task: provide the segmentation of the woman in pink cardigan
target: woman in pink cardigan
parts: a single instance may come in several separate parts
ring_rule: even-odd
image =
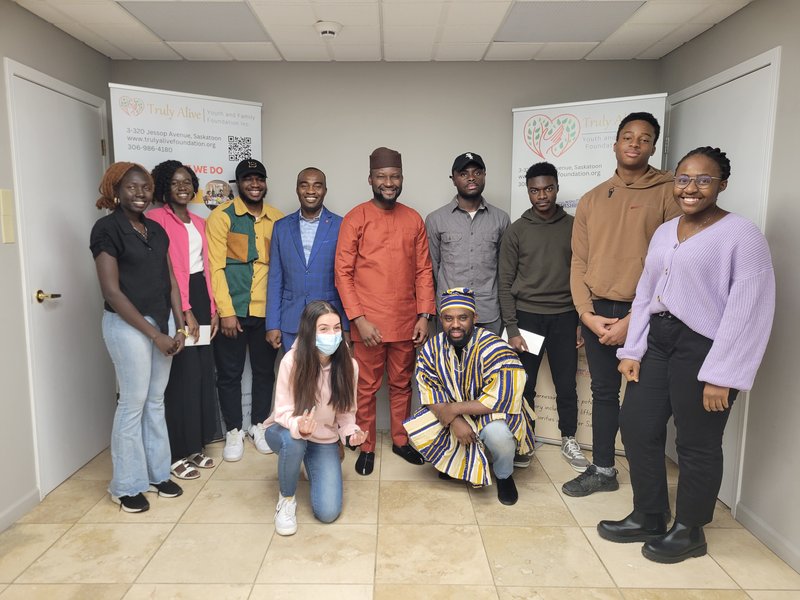
[[[218,317],[212,293],[204,219],[188,210],[188,204],[194,199],[199,187],[198,179],[191,168],[171,159],[154,167],[152,174],[155,184],[154,199],[164,205],[147,213],[147,217],[159,223],[167,233],[169,240],[169,253],[180,294],[187,327],[192,338],[198,340],[201,326],[210,327],[210,338],[214,337],[218,328]],[[220,438],[218,411],[215,392],[213,355],[207,341],[205,345],[188,345],[183,353],[173,362],[165,395],[166,418],[172,455],[171,473],[179,479],[196,479],[201,475],[196,467],[211,468],[214,464],[213,459],[203,454],[203,445]]]

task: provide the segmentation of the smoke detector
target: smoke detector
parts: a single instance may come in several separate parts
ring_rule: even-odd
[[[336,37],[342,28],[342,24],[337,22],[327,21],[317,21],[314,25],[315,29],[323,39],[330,40]]]

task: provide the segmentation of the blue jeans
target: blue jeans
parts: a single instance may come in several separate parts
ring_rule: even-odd
[[[109,491],[113,496],[132,496],[148,490],[150,483],[161,483],[170,477],[170,449],[164,411],[164,391],[168,382],[172,359],[163,355],[149,338],[127,323],[116,313],[104,311],[102,322],[103,338],[115,368],[120,392],[112,429],[111,446],[113,473]],[[174,322],[170,315],[169,326],[170,335],[174,335]],[[154,326],[156,321],[149,317],[144,317]]]
[[[304,462],[309,479],[312,509],[316,518],[325,523],[333,522],[340,515],[342,507],[342,475],[338,444],[334,443],[322,444],[292,437],[289,430],[278,424],[273,424],[266,430],[265,437],[271,449],[278,453],[278,474],[281,496],[288,497],[295,495],[300,472],[300,465]]]
[[[496,420],[483,427],[479,434],[479,437],[489,451],[493,461],[493,468],[495,476],[500,479],[505,479],[512,475],[513,471],[513,461],[517,446],[517,442],[507,424],[505,420]]]

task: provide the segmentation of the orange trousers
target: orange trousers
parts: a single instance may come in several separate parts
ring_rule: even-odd
[[[359,372],[357,387],[357,407],[356,420],[359,428],[369,432],[368,440],[361,446],[361,450],[370,452],[374,451],[376,443],[376,419],[377,407],[376,394],[381,387],[384,371],[388,370],[388,378],[390,413],[390,427],[393,444],[400,446],[408,444],[408,437],[402,423],[410,414],[412,390],[411,383],[415,361],[415,350],[412,341],[390,342],[382,343],[376,346],[367,347],[361,342],[353,341],[354,356],[358,364]]]

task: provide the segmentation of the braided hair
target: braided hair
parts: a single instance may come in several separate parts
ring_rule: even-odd
[[[719,148],[715,148],[708,146],[699,147],[687,153],[678,163],[676,170],[678,166],[690,157],[698,155],[705,156],[711,159],[718,164],[720,171],[720,179],[724,181],[729,179],[731,172],[731,165],[726,153]]]
[[[119,183],[130,170],[137,170],[143,173],[146,177],[152,181],[150,174],[142,165],[132,162],[120,161],[110,165],[105,172],[101,180],[99,187],[100,197],[96,202],[97,209],[104,209],[113,210],[117,207],[117,203],[115,199],[118,194],[117,187]]]
[[[171,194],[171,180],[177,170],[182,168],[186,170],[191,179],[194,193],[196,194],[199,188],[199,181],[195,173],[192,168],[176,160],[167,160],[155,166],[152,172],[152,177],[154,181],[154,200],[163,204],[171,204],[172,199]]]

